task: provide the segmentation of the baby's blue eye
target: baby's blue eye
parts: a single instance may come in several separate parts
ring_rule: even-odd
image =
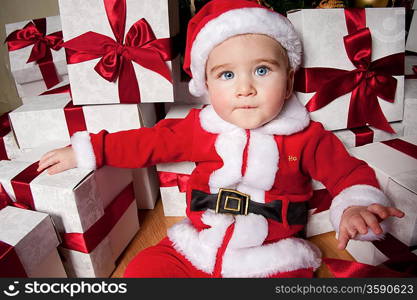
[[[223,72],[220,76],[220,78],[225,80],[229,80],[234,78],[234,73],[230,71],[227,71]]]
[[[269,69],[267,67],[263,66],[256,68],[255,73],[256,75],[261,76],[265,76],[269,71]]]

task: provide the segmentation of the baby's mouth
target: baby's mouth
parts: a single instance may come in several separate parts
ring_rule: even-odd
[[[243,106],[239,106],[234,109],[253,109],[257,108],[257,106],[249,105],[241,105]]]

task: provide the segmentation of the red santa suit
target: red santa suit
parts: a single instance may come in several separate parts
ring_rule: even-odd
[[[152,128],[144,128],[108,134],[105,130],[97,134],[76,133],[72,139],[79,166],[95,164],[97,168],[105,164],[117,167],[135,168],[170,162],[191,161],[197,164],[191,175],[187,191],[187,218],[169,229],[168,236],[154,251],[147,250],[139,255],[142,262],[147,261],[146,268],[152,268],[152,261],[163,267],[165,276],[174,276],[180,274],[198,277],[277,277],[299,270],[313,271],[321,265],[320,252],[314,245],[303,239],[296,237],[303,229],[307,220],[308,201],[312,195],[311,178],[322,182],[334,197],[330,210],[331,220],[337,232],[343,210],[352,205],[389,204],[387,199],[379,189],[374,173],[364,162],[350,156],[337,138],[330,132],[324,130],[321,124],[310,120],[306,109],[293,95],[285,104],[283,109],[277,117],[260,128],[249,130],[242,129],[221,119],[209,105],[202,109],[193,109],[185,119],[165,119]],[[202,204],[194,199],[196,194],[210,195],[217,194],[221,188],[236,190],[250,196],[249,208],[246,214],[215,213],[213,206]],[[376,239],[370,231],[363,239]],[[135,276],[135,271],[130,269],[127,276]],[[145,270],[144,274],[159,275]],[[178,263],[183,271],[178,273]]]

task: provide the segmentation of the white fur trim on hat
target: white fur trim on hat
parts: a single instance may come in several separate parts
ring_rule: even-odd
[[[330,220],[334,229],[338,234],[339,230],[339,226],[344,210],[351,206],[368,206],[372,204],[380,204],[386,206],[390,206],[390,201],[381,190],[369,185],[354,185],[347,188],[342,191],[334,198],[330,207]],[[380,223],[383,233],[377,235],[369,229],[367,234],[361,235],[359,234],[353,239],[358,240],[365,240],[369,241],[382,239],[388,230],[388,223],[384,221]]]
[[[206,93],[205,76],[205,72],[206,62],[211,51],[214,47],[231,37],[242,34],[264,34],[278,41],[287,52],[291,68],[296,70],[300,64],[302,47],[299,39],[290,21],[285,17],[275,12],[262,8],[241,8],[228,11],[210,21],[200,30],[193,43],[191,50],[191,63],[190,68],[193,77],[189,84],[190,93],[197,97],[202,96]]]
[[[96,169],[96,160],[93,149],[89,134],[86,130],[81,132],[77,132],[71,137],[71,141],[72,147],[74,151],[77,163],[77,168],[90,169]]]

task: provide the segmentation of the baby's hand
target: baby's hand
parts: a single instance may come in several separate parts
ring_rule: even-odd
[[[349,240],[355,237],[359,233],[365,235],[368,231],[369,226],[375,234],[381,234],[383,231],[379,223],[381,221],[391,216],[402,218],[405,213],[393,207],[388,207],[378,204],[372,204],[367,207],[365,206],[352,206],[346,209],[343,213],[339,229],[339,241],[338,248],[342,250],[346,247]]]
[[[37,171],[41,171],[48,168],[47,172],[51,175],[59,173],[72,168],[75,168],[77,165],[76,159],[74,151],[72,147],[65,147],[50,151],[45,154],[41,157]]]

